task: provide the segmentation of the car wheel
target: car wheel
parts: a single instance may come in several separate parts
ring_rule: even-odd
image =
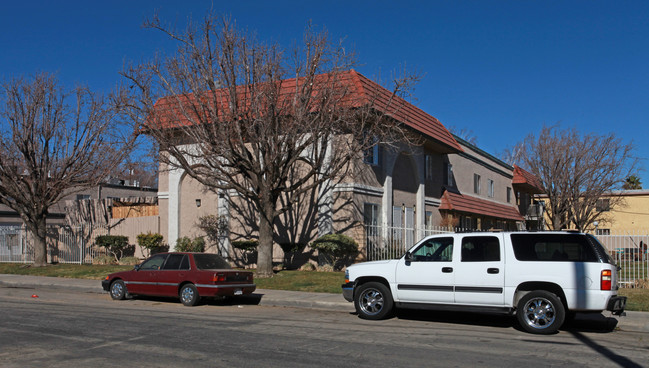
[[[516,312],[517,318],[522,328],[531,333],[538,334],[551,334],[556,332],[561,326],[565,319],[565,310],[563,305],[559,298],[554,294],[550,292],[542,290],[536,290],[528,293],[522,297],[518,303]]]
[[[126,298],[127,291],[124,282],[121,280],[116,280],[111,283],[110,290],[110,294],[113,300],[122,300]]]
[[[385,318],[392,312],[393,304],[391,293],[388,287],[381,283],[377,282],[368,282],[360,286],[356,292],[354,300],[355,308],[360,318],[371,320],[377,320]]]
[[[198,292],[194,284],[186,284],[181,287],[179,294],[180,299],[183,305],[188,306],[195,306],[200,299]]]

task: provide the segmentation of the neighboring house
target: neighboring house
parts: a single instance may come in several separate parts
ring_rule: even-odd
[[[366,226],[406,228],[416,228],[420,237],[427,228],[452,225],[474,229],[501,228],[511,230],[525,227],[526,212],[531,203],[532,195],[539,190],[528,172],[511,166],[452,134],[435,118],[415,106],[404,101],[396,119],[421,136],[423,144],[416,146],[385,146],[380,144],[363,155],[363,162],[355,162],[350,174],[327,188],[322,188],[297,206],[295,212],[282,215],[280,223],[276,223],[277,243],[289,242],[306,244],[318,236],[333,232],[343,232],[354,237],[363,246],[367,240]],[[229,225],[230,235],[224,242],[254,234],[254,219],[242,219],[246,201],[233,193],[209,191],[182,170],[161,165],[159,172],[159,200],[161,233],[170,244],[180,237],[204,235],[196,225],[200,216],[211,215],[222,216]],[[347,76],[351,82],[374,90],[383,88],[353,70]],[[407,243],[416,239],[402,239]],[[356,93],[363,93],[363,89],[358,89]]]
[[[122,202],[128,202],[130,197],[134,202],[136,198],[148,197],[154,199],[157,195],[157,188],[147,188],[118,184],[101,183],[95,187],[91,188],[66,196],[56,204],[50,208],[47,220],[48,225],[60,225],[68,223],[70,219],[66,219],[67,214],[66,206],[66,202],[72,201],[95,200],[120,200]],[[18,226],[22,225],[22,220],[16,211],[6,206],[0,204],[0,226]],[[111,207],[106,210],[112,211]]]
[[[515,195],[519,213],[523,215],[525,219],[525,229],[530,230],[545,230],[545,201],[535,199],[535,196],[543,194],[543,190],[542,185],[538,178],[531,173],[515,165],[514,166],[512,185]],[[508,188],[507,201],[509,203],[510,194]]]
[[[527,201],[531,188],[517,183],[521,179],[520,168],[511,166],[464,140],[455,136],[462,146],[463,152],[448,156],[444,169],[445,178],[444,189],[438,211],[446,218],[442,225],[458,227],[469,230],[487,230],[491,229],[516,230],[525,228],[524,207],[516,207],[519,203]]]
[[[593,227],[598,235],[620,234],[624,232],[646,232],[649,227],[649,190],[643,189],[637,190],[625,190],[615,191],[599,200],[597,204],[598,210],[603,210],[603,217]],[[617,206],[611,206],[610,201],[611,197],[621,198],[623,199]]]

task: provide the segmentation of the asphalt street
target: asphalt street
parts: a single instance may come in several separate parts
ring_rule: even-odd
[[[0,309],[4,312],[0,322],[0,367],[290,367],[345,367],[354,366],[395,367],[407,366],[536,367],[646,367],[649,349],[647,332],[620,331],[610,319],[598,321],[576,321],[551,336],[532,335],[519,330],[511,317],[476,314],[405,312],[385,321],[367,321],[358,318],[349,305],[346,311],[325,308],[272,306],[261,303],[265,295],[234,301],[210,301],[195,307],[186,307],[174,300],[155,298],[140,298],[115,302],[106,294],[31,284],[32,286],[0,286]]]

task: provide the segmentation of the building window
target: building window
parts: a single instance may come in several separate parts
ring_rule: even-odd
[[[596,229],[596,235],[610,235],[610,229]]]
[[[490,179],[488,179],[488,197],[494,198],[494,181]]]
[[[77,200],[85,200],[90,199],[90,195],[84,194],[77,194],[76,197]]]
[[[596,211],[601,212],[610,211],[610,200],[607,198],[603,199],[601,199],[597,200],[596,205]]]
[[[380,207],[378,204],[368,203],[364,203],[364,219],[365,225],[378,226],[380,222]]]
[[[511,203],[512,192],[512,188],[508,187],[507,188],[507,203]]]
[[[460,227],[464,230],[473,230],[477,229],[477,219],[473,219],[472,217],[468,216],[461,216],[460,219]]]
[[[444,185],[449,186],[453,186],[453,178],[452,165],[449,163],[444,163],[445,168],[444,171]]]
[[[379,165],[379,145],[378,140],[375,140],[373,146],[367,149],[364,153],[364,162],[365,162],[372,165],[377,166]]]
[[[433,178],[433,163],[432,156],[427,154],[426,156],[425,154],[425,176],[426,180],[432,180]]]
[[[476,194],[480,194],[480,179],[481,179],[480,175],[476,174],[474,174],[474,193]]]

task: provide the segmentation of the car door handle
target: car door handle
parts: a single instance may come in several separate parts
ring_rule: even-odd
[[[499,273],[499,269],[497,268],[488,268],[487,271],[488,274],[497,274]]]
[[[443,273],[451,273],[453,272],[453,268],[451,267],[443,267],[442,270]]]

